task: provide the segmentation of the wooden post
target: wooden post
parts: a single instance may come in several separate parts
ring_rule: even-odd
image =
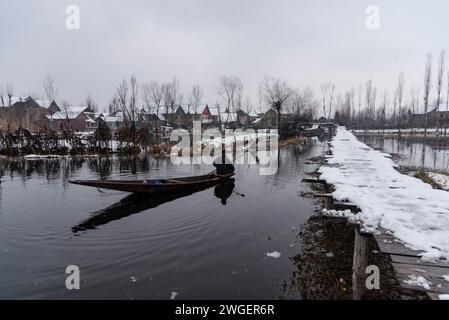
[[[365,294],[366,288],[366,283],[365,285],[366,277],[366,269],[368,261],[367,248],[367,237],[361,235],[358,227],[356,227],[355,230],[354,248],[353,265],[353,273],[352,277],[353,291],[353,300],[361,300]]]

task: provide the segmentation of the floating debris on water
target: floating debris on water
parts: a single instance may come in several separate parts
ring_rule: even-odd
[[[267,255],[267,257],[278,259],[279,257],[280,259],[281,253],[276,251],[275,251],[273,252],[265,254]]]

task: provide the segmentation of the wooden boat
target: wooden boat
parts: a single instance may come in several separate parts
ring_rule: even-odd
[[[114,221],[155,208],[166,203],[189,196],[212,187],[213,186],[207,186],[186,190],[181,190],[174,192],[169,192],[161,193],[156,196],[150,196],[144,193],[136,193],[130,194],[116,203],[108,207],[95,212],[87,219],[72,228],[73,233],[83,232],[94,229]],[[220,199],[222,204],[226,204],[227,199],[232,195],[235,186],[233,177],[220,182],[214,186],[214,196],[219,199]]]
[[[234,176],[234,173],[230,173],[222,175],[218,175],[215,171],[206,175],[198,176],[167,179],[139,180],[111,180],[107,181],[95,180],[81,180],[69,181],[70,183],[80,185],[98,188],[135,193],[141,193],[152,194],[166,192],[177,192],[185,190],[193,190],[215,185]]]

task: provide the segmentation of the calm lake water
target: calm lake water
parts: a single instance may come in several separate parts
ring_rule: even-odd
[[[222,185],[178,198],[136,198],[120,192],[106,191],[68,184],[69,179],[128,179],[188,176],[210,172],[213,168],[206,166],[175,166],[168,160],[141,158],[129,161],[88,159],[83,160],[69,159],[29,161],[0,161],[0,298],[27,299],[61,298],[66,299],[168,299],[174,291],[179,299],[257,299],[300,298],[300,292],[285,292],[284,284],[289,283],[296,268],[289,258],[301,252],[301,240],[298,229],[314,212],[312,200],[301,197],[300,193],[309,187],[300,180],[315,167],[303,163],[305,159],[322,154],[325,145],[317,142],[303,153],[298,145],[281,149],[278,173],[272,176],[259,176],[257,165],[236,165],[235,182]],[[81,271],[81,290],[70,291],[65,288],[65,270],[68,265],[77,265]],[[278,259],[267,257],[265,253],[277,251],[283,255]]]
[[[365,143],[373,148],[381,150],[394,156],[394,160],[398,165],[421,167],[438,170],[449,171],[449,138],[447,143],[431,141],[424,142],[419,140],[409,139],[386,138],[379,136],[359,136],[358,138]]]

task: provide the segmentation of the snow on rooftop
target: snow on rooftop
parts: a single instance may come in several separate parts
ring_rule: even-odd
[[[18,102],[22,102],[26,101],[29,97],[23,97],[25,96],[20,97],[16,96],[12,96],[10,102],[10,98],[7,96],[4,96],[0,97],[0,106],[11,106]]]
[[[251,117],[258,117],[259,116],[258,113],[253,110],[252,110],[247,114]]]
[[[85,111],[87,107],[71,107],[66,110],[64,110],[57,112],[54,114],[50,116],[47,116],[47,118],[55,120],[75,119],[76,118],[84,111]]]
[[[47,99],[35,99],[35,102],[40,106],[46,109],[48,109],[54,101],[57,105],[61,105],[62,107],[62,103],[58,104],[59,103],[54,100]]]
[[[424,278],[425,277],[414,275],[409,275],[407,280],[404,280],[405,283],[413,286],[417,286],[422,287],[427,290],[430,290],[431,288],[432,283]]]
[[[222,123],[227,123],[236,122],[237,120],[237,113],[233,112],[229,113],[222,113],[220,114],[220,118]]]
[[[392,160],[384,154],[369,147],[360,141],[343,127],[339,127],[337,133],[332,142],[333,156],[327,160],[329,165],[320,168],[321,178],[334,185],[336,190],[332,195],[338,200],[347,200],[356,204],[363,211],[350,217],[360,222],[364,230],[370,232],[375,232],[381,229],[391,232],[393,236],[402,242],[411,249],[424,251],[422,258],[428,260],[435,260],[439,258],[449,259],[449,192],[434,189],[429,185],[416,178],[404,175],[395,170],[396,166]]]

